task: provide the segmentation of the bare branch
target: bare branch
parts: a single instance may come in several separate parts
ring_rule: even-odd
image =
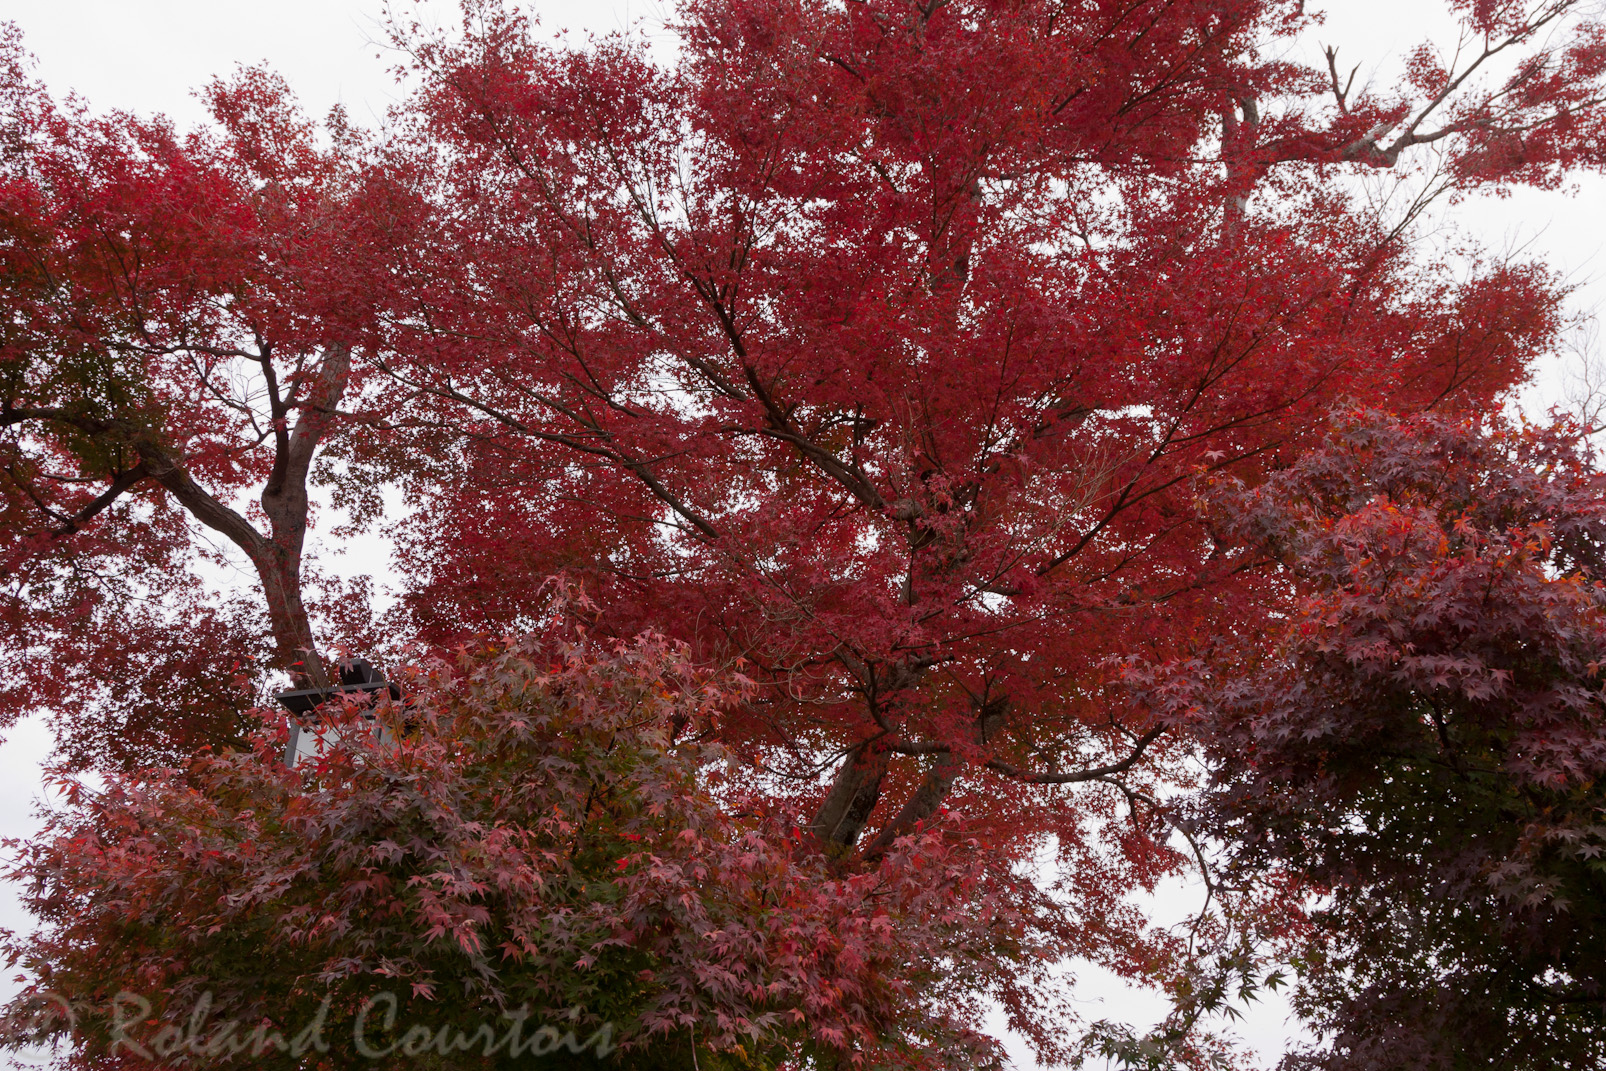
[[[1030,772],[998,760],[987,760],[986,767],[1016,780],[1031,784],[1065,784],[1100,780],[1129,769],[1139,761],[1148,747],[1165,732],[1165,726],[1155,726],[1138,738],[1131,753],[1123,760],[1109,765],[1065,773]]]

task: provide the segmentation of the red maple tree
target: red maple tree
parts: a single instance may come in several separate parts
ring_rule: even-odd
[[[57,107],[31,79],[14,30],[4,40],[8,146],[0,176],[0,236],[5,314],[0,333],[0,582],[0,616],[7,634],[0,723],[40,706],[55,711],[66,754],[93,764],[152,760],[239,735],[255,689],[230,691],[231,676],[256,681],[264,667],[290,668],[310,682],[325,678],[302,587],[311,465],[362,379],[352,360],[378,293],[369,270],[384,223],[367,213],[361,140],[336,124],[331,146],[300,116],[281,81],[255,70],[206,90],[218,129],[181,136],[162,120],[90,116],[78,101]],[[218,604],[192,572],[200,532],[227,540],[255,572],[262,599]]]
[[[1599,674],[1606,659],[1606,480],[1578,429],[1360,413],[1346,417],[1323,446],[1256,488],[1225,481],[1216,494],[1223,521],[1283,566],[1289,587],[1272,647],[1245,646],[1226,636],[1203,658],[1128,670],[1137,692],[1207,744],[1214,782],[1194,817],[1230,847],[1231,872],[1251,883],[1271,874],[1291,875],[1322,894],[1296,958],[1301,970],[1294,1004],[1325,1042],[1294,1059],[1291,1066],[1333,1068],[1594,1066],[1602,1060],[1601,1017],[1606,1005],[1602,942],[1606,918],[1605,711]]]
[[[1486,44],[1452,72],[1419,52],[1397,95],[1354,92],[1336,75],[1265,58],[1312,22],[1299,6],[1262,3],[692,2],[681,6],[679,60],[665,68],[623,40],[573,52],[537,43],[521,17],[473,3],[460,37],[401,32],[424,82],[411,127],[415,196],[434,211],[405,263],[382,358],[429,432],[373,445],[375,462],[407,449],[439,459],[407,476],[422,502],[409,547],[416,626],[437,639],[534,620],[538,584],[555,571],[584,578],[608,629],[663,628],[709,660],[745,659],[766,690],[724,731],[808,800],[821,841],[871,858],[949,806],[990,817],[1000,838],[1081,840],[1079,809],[1053,786],[1117,780],[1159,749],[1162,728],[1106,692],[1111,657],[1181,655],[1210,633],[1257,629],[1256,576],[1194,512],[1192,476],[1224,469],[1251,481],[1298,456],[1336,400],[1375,397],[1401,409],[1482,410],[1520,378],[1556,328],[1556,285],[1541,267],[1491,262],[1453,282],[1443,264],[1424,263],[1408,232],[1344,193],[1353,170],[1400,165],[1417,145],[1438,145],[1453,187],[1553,181],[1571,167],[1598,166],[1606,43],[1593,23],[1556,37],[1573,5],[1473,5],[1462,10],[1468,35]],[[1506,51],[1525,55],[1507,81],[1480,82],[1482,69]]]
[[[471,1039],[485,1023],[493,1036],[460,1047],[451,1066],[521,1066],[515,1017],[529,1039],[545,1027],[606,1043],[603,1052],[546,1053],[556,1066],[584,1068],[615,1051],[622,1066],[663,1069],[793,1066],[799,1055],[871,1066],[993,1065],[998,1046],[975,1029],[977,992],[997,993],[1019,1009],[1040,1006],[1046,964],[1096,939],[1099,926],[1072,928],[1030,881],[957,828],[904,841],[874,868],[841,874],[803,845],[794,814],[730,786],[722,773],[732,760],[706,732],[744,685],[686,664],[683,652],[650,635],[624,646],[553,635],[487,645],[407,673],[408,702],[378,711],[399,742],[351,732],[295,772],[284,768],[271,735],[249,750],[199,755],[182,770],[146,770],[95,794],[80,786],[15,868],[43,930],[11,951],[33,977],[32,993],[70,996],[12,1016],[0,1038],[13,1044],[67,1034],[75,1043],[66,1065],[83,1069],[252,1058],[260,1066],[370,1067],[375,1050],[417,1058],[419,1024]],[[323,1050],[286,1051],[321,1015]],[[130,994],[147,1002],[132,1028]],[[1112,887],[1111,916],[1129,914]],[[344,727],[360,712],[325,713]]]

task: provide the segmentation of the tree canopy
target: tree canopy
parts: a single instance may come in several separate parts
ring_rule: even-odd
[[[783,1061],[957,1061],[978,1025],[972,1002],[947,1026],[915,992],[998,996],[1045,1056],[1071,1055],[1064,1023],[1005,976],[1047,984],[991,920],[1032,900],[1019,871],[1034,868],[1058,917],[1041,946],[1197,997],[1197,964],[1257,925],[1279,941],[1338,935],[1309,972],[1309,1015],[1381,1044],[1414,1015],[1364,987],[1403,947],[1342,912],[1397,889],[1351,869],[1361,855],[1404,867],[1403,841],[1293,851],[1332,808],[1379,806],[1440,827],[1454,784],[1400,787],[1395,752],[1368,744],[1371,712],[1332,722],[1322,688],[1382,694],[1346,654],[1330,667],[1285,631],[1298,599],[1361,598],[1374,557],[1337,576],[1331,533],[1379,522],[1377,459],[1420,470],[1419,528],[1449,533],[1442,566],[1594,510],[1600,491],[1563,432],[1488,432],[1506,398],[1556,342],[1565,288],[1541,263],[1428,251],[1413,224],[1431,198],[1561,182],[1606,162],[1606,30],[1572,0],[1453,4],[1461,40],[1423,45],[1398,86],[1358,85],[1330,49],[1320,69],[1286,59],[1319,19],[1300,2],[1152,0],[684,0],[672,60],[625,36],[554,46],[498,2],[466,0],[458,29],[392,23],[410,92],[379,131],[308,123],[273,76],[250,70],[207,91],[217,125],[198,133],[48,100],[8,38],[0,225],[4,716],[42,707],[56,715],[69,767],[125,771],[74,806],[22,865],[57,916],[30,954],[36,975],[96,947],[141,977],[140,943],[75,908],[185,868],[159,852],[126,874],[70,848],[77,838],[258,841],[257,825],[312,807],[336,825],[373,812],[389,764],[416,760],[459,795],[451,821],[524,831],[517,868],[602,887],[551,854],[537,811],[500,810],[558,742],[464,722],[424,669],[394,728],[423,736],[305,777],[265,767],[282,720],[251,705],[274,672],[322,688],[329,655],[358,637],[418,666],[544,657],[519,636],[588,637],[584,663],[649,642],[740,690],[622,748],[581,781],[674,792],[715,833],[675,847],[677,809],[648,808],[669,859],[706,858],[703,916],[663,922],[661,936],[701,957],[685,1001],[721,972],[770,980],[777,949],[720,944],[738,904],[773,895],[806,926],[872,898],[888,946],[926,961],[815,964],[837,997],[812,1005],[783,978],[715,1005],[661,1005],[656,983],[610,989],[625,1019],[663,1042],[715,1017],[700,1045],[729,1057],[752,1022]],[[321,896],[350,922],[339,942],[293,926],[291,988],[396,973],[342,940],[420,948],[417,970],[490,977],[450,929],[379,931],[361,878],[395,830],[362,826],[305,888],[264,877],[324,850],[285,839],[199,894],[235,904],[234,882],[268,881],[265,900],[226,931],[270,933]],[[1564,754],[1562,792],[1588,792],[1597,733],[1588,659],[1572,650],[1535,694],[1533,733],[1504,756],[1508,694],[1491,685],[1461,743],[1500,768],[1473,808],[1506,835]],[[1456,604],[1480,623],[1441,641],[1443,664],[1419,669],[1407,641],[1375,653],[1407,718],[1474,656],[1507,673],[1591,596],[1545,543],[1507,603]],[[376,627],[360,595],[303,561],[318,480],[358,524],[387,524],[400,544],[399,610]],[[1204,829],[1231,845],[1275,826],[1293,840],[1232,855],[1246,884],[1184,934],[1148,928],[1126,897],[1209,861]],[[1419,950],[1509,948],[1597,1029],[1603,998],[1553,950],[1565,928],[1463,913]],[[224,605],[183,577],[216,533],[250,562],[261,603]],[[476,870],[461,909],[498,928],[572,908],[495,893]],[[1395,413],[1393,451],[1335,447],[1332,415],[1358,404]],[[938,847],[955,877],[926,916],[902,871]],[[1355,194],[1360,175],[1412,174],[1425,192],[1401,210]],[[1522,853],[1444,843],[1469,890]],[[1524,1007],[1513,991],[1437,1009],[1445,1038],[1488,1009]],[[1152,1059],[1210,1060],[1214,1044],[1183,1030],[1147,1043]],[[648,837],[640,820],[590,801],[570,821]],[[171,908],[171,937],[206,946],[201,900]],[[1354,758],[1354,795],[1327,797],[1321,754]],[[1187,820],[1204,758],[1230,804]],[[198,950],[171,960],[176,975],[227,989]],[[585,989],[612,968],[586,964],[532,977]],[[615,837],[593,862],[630,868],[634,850]],[[1299,753],[1264,760],[1268,718]],[[427,880],[385,909],[414,920]],[[1534,469],[1570,465],[1568,500]],[[650,937],[625,925],[614,938],[650,957]],[[404,493],[406,515],[384,517],[383,488]],[[568,722],[581,740],[614,715]],[[750,849],[757,872],[718,869]],[[1544,616],[1525,632],[1500,614]]]

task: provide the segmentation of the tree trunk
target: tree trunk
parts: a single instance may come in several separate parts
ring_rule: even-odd
[[[260,498],[270,525],[266,537],[243,516],[198,485],[190,475],[183,460],[156,442],[146,441],[137,445],[146,468],[197,520],[226,537],[246,554],[258,573],[279,658],[299,688],[327,688],[331,682],[316,644],[303,599],[301,569],[309,506],[307,483],[315,451],[333,424],[350,375],[350,350],[339,346],[329,352],[297,407],[300,413],[293,428],[288,426],[291,398],[281,398],[265,356],[276,427],[274,464]]]
[[[887,755],[867,741],[850,750],[839,768],[836,777],[811,826],[812,830],[831,852],[842,853],[853,847],[864,828],[879,799],[881,785],[887,769]]]
[[[263,589],[276,648],[283,666],[288,669],[299,688],[327,688],[331,681],[314,638],[302,595],[300,554],[288,555],[278,545],[271,545],[260,557],[253,559]]]

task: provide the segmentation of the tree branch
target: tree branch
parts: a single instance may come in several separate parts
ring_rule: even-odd
[[[988,768],[1016,780],[1031,784],[1065,784],[1100,780],[1114,774],[1124,772],[1138,762],[1149,746],[1165,732],[1165,726],[1156,726],[1138,738],[1131,753],[1123,760],[1109,765],[1067,773],[1034,773],[997,760],[988,760],[985,764]]]

